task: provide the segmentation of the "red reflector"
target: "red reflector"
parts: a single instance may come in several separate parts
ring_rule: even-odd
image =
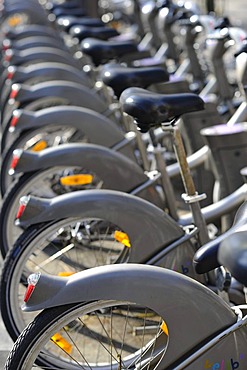
[[[9,174],[11,175],[13,174],[19,160],[23,151],[22,149],[17,149],[13,151],[12,161],[10,165],[10,169]]]
[[[5,51],[9,49],[10,49],[11,43],[12,42],[8,39],[4,39],[2,43],[2,50]]]
[[[12,80],[15,72],[16,70],[17,69],[12,66],[9,66],[7,70],[7,78],[5,79],[10,80]]]
[[[10,123],[10,127],[15,127],[18,121],[19,117],[17,116],[13,116]]]
[[[28,285],[28,289],[27,287],[24,297],[24,302],[27,302],[31,296],[35,288],[35,285]]]
[[[9,62],[11,59],[13,55],[13,51],[11,49],[7,49],[5,52],[4,56],[3,57],[4,61]]]
[[[24,211],[26,207],[27,206],[23,204],[22,203],[19,207],[16,217],[18,220],[20,218]]]
[[[16,215],[16,219],[20,219],[20,218],[24,212],[25,209],[29,201],[30,197],[28,196],[24,196],[20,198],[19,205],[20,203],[19,208]]]
[[[21,110],[14,110],[12,118],[9,125],[9,132],[14,132],[15,130],[15,128],[19,119],[21,115]]]
[[[13,84],[12,87],[9,97],[9,99],[15,99],[20,89],[20,85],[18,84]]]
[[[25,293],[24,298],[24,302],[27,302],[30,298],[40,278],[41,274],[42,273],[38,272],[30,275],[27,280],[28,282],[28,286]]]

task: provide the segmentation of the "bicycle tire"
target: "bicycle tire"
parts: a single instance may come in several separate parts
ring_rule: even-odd
[[[37,270],[42,271],[47,274],[60,275],[64,275],[80,271],[97,266],[113,263],[122,263],[126,262],[128,258],[129,248],[115,240],[113,232],[120,229],[116,225],[110,224],[103,220],[82,219],[69,219],[36,224],[26,229],[20,236],[5,258],[2,271],[1,282],[1,300],[0,305],[4,324],[11,338],[15,341],[20,333],[31,319],[33,318],[33,314],[29,316],[22,312],[21,308],[23,296],[26,288],[27,276]],[[76,237],[69,239],[70,227],[83,220],[84,224],[80,229],[80,234],[81,242],[76,242]],[[82,232],[88,233],[83,239]],[[90,241],[90,232],[93,234]]]
[[[85,369],[102,370],[119,369],[119,364],[123,364],[120,368],[129,368],[136,362],[145,362],[150,369],[154,369],[165,354],[167,343],[167,335],[161,330],[162,318],[150,309],[126,302],[116,301],[94,301],[96,302],[74,304],[51,308],[43,311],[29,324],[19,337],[8,357],[4,369],[8,370],[32,370],[34,361],[43,368],[65,369],[75,370],[81,368]],[[132,335],[132,331],[136,325],[141,325],[145,326],[141,338]],[[155,334],[150,334],[146,329],[152,323],[155,328]],[[66,350],[61,350],[62,345],[58,341],[67,342]],[[80,341],[75,344],[72,339],[79,337]],[[128,336],[128,344],[123,343]],[[73,330],[77,324],[75,336]],[[54,344],[59,334],[59,340]],[[126,329],[128,324],[129,334]],[[100,343],[96,344],[99,337]],[[81,325],[84,325],[83,331]],[[77,355],[75,359],[71,358]]]

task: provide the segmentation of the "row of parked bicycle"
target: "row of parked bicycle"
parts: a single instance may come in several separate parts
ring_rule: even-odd
[[[245,289],[247,284],[246,245],[247,185],[246,70],[247,66],[246,31],[230,24],[229,19],[202,14],[194,3],[166,1],[99,2],[98,18],[89,17],[87,5],[79,0],[62,1],[8,0],[3,2],[1,10],[1,178],[0,246],[4,263],[0,280],[1,313],[6,329],[15,343],[6,361],[5,370],[53,369],[191,369],[245,369],[247,361],[247,329]]]

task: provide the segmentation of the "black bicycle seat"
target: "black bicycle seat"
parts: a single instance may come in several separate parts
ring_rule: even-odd
[[[94,27],[82,25],[75,25],[70,28],[69,33],[72,37],[76,37],[80,41],[84,40],[85,38],[89,38],[89,37],[98,39],[103,40],[107,40],[110,38],[114,37],[119,36],[119,32],[113,28],[107,27],[101,26],[103,27]]]
[[[129,68],[116,65],[109,64],[104,67],[100,75],[101,80],[108,86],[112,88],[115,94],[118,98],[124,90],[130,87],[137,87],[146,88],[152,84],[156,83],[165,82],[169,81],[169,74],[164,68],[158,67],[153,67]]]
[[[220,258],[218,258],[218,253],[220,245],[223,240],[227,239],[233,234],[237,234],[239,229],[245,225],[247,225],[247,200],[239,209],[235,217],[234,223],[232,227],[226,232],[212,241],[211,241],[203,246],[195,253],[193,262],[194,262],[195,269],[197,273],[202,274],[210,271],[220,266],[221,265],[222,253]],[[243,247],[240,245],[236,244],[236,248],[242,251]],[[238,236],[235,236],[235,237],[237,241]],[[232,245],[232,241],[228,242]],[[230,247],[226,247],[227,251]],[[247,269],[247,267],[244,268]]]
[[[66,8],[66,9],[62,7],[57,7],[53,9],[52,12],[56,17],[67,16],[67,15],[76,17],[80,17],[85,16],[87,15],[85,11],[81,8]]]
[[[197,95],[192,93],[170,94],[162,94],[156,93],[140,88],[128,88],[121,94],[120,99],[124,112],[133,116],[142,132],[148,131],[153,126],[166,122],[170,122],[186,113],[202,110],[204,109],[204,101]]]
[[[81,44],[81,50],[86,54],[91,57],[93,63],[97,66],[105,63],[111,60],[116,58],[120,58],[126,54],[131,53],[137,52],[138,50],[136,43],[130,41],[126,42],[108,41],[99,40],[94,38],[86,38]]]

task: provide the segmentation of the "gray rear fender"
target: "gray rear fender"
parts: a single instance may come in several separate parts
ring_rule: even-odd
[[[33,130],[47,126],[70,126],[82,131],[92,144],[93,143],[110,147],[124,139],[124,135],[113,122],[102,115],[86,108],[73,106],[59,106],[42,109],[36,112],[32,112],[24,110],[15,110],[14,115],[19,117],[16,127],[16,131],[20,133],[26,130]]]
[[[56,80],[58,81],[52,81],[42,82],[31,87],[27,85],[22,85],[17,98],[20,103],[25,102],[32,101],[46,97],[56,97],[60,98],[65,101],[71,105],[79,106],[94,110],[99,113],[103,113],[108,110],[108,104],[102,99],[91,89],[78,83],[67,81]]]
[[[165,320],[169,333],[169,343],[162,364],[167,365],[172,364],[174,360],[182,356],[207,338],[236,322],[236,317],[227,304],[214,293],[199,283],[178,273],[158,267],[133,264],[119,264],[99,267],[84,271],[66,278],[43,275],[42,274],[29,301],[23,307],[24,311],[33,311],[66,304],[99,300],[115,300],[131,302],[148,307],[153,310]]]
[[[68,218],[97,218],[106,220],[118,226],[122,231],[127,233],[131,243],[129,262],[137,262],[141,261],[145,262],[152,256],[154,252],[160,250],[165,245],[167,245],[184,235],[184,231],[179,227],[175,221],[159,208],[147,201],[129,194],[113,190],[84,190],[63,195],[50,199],[31,196],[23,214],[19,220],[20,226],[27,227],[33,224]]]
[[[91,82],[85,73],[72,66],[70,66],[64,63],[53,62],[47,63],[49,62],[41,62],[34,65],[25,66],[25,67],[20,66],[16,67],[16,70],[14,76],[14,82],[20,83],[30,79],[50,76],[56,79],[68,80],[72,82],[81,83],[88,87],[93,87]]]
[[[146,182],[148,178],[137,164],[123,155],[105,147],[92,144],[72,144],[72,143],[46,149],[39,152],[23,151],[16,167],[15,172],[23,173],[33,171],[37,171],[59,166],[65,167],[68,166],[77,166],[94,173],[103,181],[102,187],[106,189],[113,189],[126,192],[130,192],[137,187]],[[161,206],[161,201],[154,187],[147,189],[141,192],[140,196],[156,204]]]
[[[72,57],[70,53],[65,51],[58,47],[44,46],[39,46],[33,47],[27,49],[21,50],[14,50],[14,53],[11,59],[11,63],[14,65],[18,65],[29,62],[39,60],[44,60],[54,62],[60,62],[68,64],[80,69],[81,65],[78,59]]]

